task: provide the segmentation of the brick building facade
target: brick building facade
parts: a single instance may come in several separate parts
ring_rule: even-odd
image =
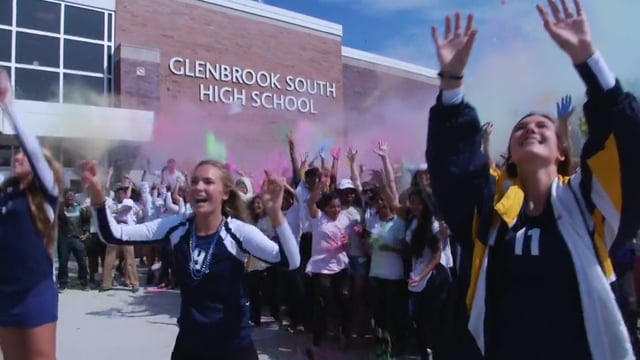
[[[107,125],[83,126],[82,120],[60,126],[60,115],[38,116],[29,111],[36,101],[27,98],[16,102],[25,110],[26,123],[45,139],[60,146],[85,139],[99,139],[112,145],[131,145],[128,166],[135,166],[133,159],[150,157],[156,164],[171,155],[186,164],[206,157],[206,134],[213,133],[218,141],[223,142],[232,161],[240,167],[254,170],[266,166],[274,169],[284,166],[285,132],[291,128],[296,135],[301,151],[314,151],[315,143],[322,138],[331,138],[335,144],[343,147],[352,144],[366,149],[379,139],[387,140],[399,156],[415,162],[423,157],[427,110],[435,95],[437,80],[432,70],[344,47],[342,43],[342,26],[249,0],[78,0],[74,1],[56,1],[66,13],[73,7],[105,12],[105,31],[114,33],[105,35],[105,105],[67,104],[63,94],[57,103],[38,101],[42,109],[74,106],[83,111],[83,117],[102,118],[119,115]],[[11,66],[12,74],[18,74],[21,63],[3,64],[0,60],[0,66]],[[43,121],[59,130],[54,134],[46,127],[38,126]],[[0,134],[0,142],[11,147],[11,140]],[[70,87],[60,79],[60,87],[64,93]],[[21,32],[20,24],[13,24],[13,33]],[[11,135],[11,130],[3,125],[1,132]],[[68,135],[59,129],[76,128]],[[14,11],[20,12],[20,5],[14,0]]]

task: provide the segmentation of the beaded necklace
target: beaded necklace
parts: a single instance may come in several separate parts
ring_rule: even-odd
[[[225,219],[223,218],[220,223],[216,232],[213,237],[205,258],[203,250],[195,247],[196,241],[196,228],[194,223],[192,230],[192,235],[189,240],[190,259],[189,264],[191,277],[195,280],[200,280],[205,275],[209,273],[213,252],[218,239],[220,236],[220,232]]]

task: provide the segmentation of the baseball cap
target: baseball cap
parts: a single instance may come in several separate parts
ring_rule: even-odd
[[[338,189],[341,190],[351,189],[355,189],[355,187],[352,181],[353,180],[348,179],[344,178],[346,179],[341,179],[338,185]]]

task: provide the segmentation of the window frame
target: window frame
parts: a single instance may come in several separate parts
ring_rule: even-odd
[[[115,11],[91,7],[78,4],[72,4],[57,0],[47,0],[61,5],[60,24],[60,31],[57,33],[17,27],[17,0],[12,0],[12,26],[0,25],[0,29],[10,30],[11,34],[11,62],[0,61],[0,65],[10,70],[11,79],[15,78],[16,69],[29,69],[36,70],[57,71],[59,75],[58,93],[59,95],[57,103],[64,103],[64,74],[70,74],[97,77],[101,77],[104,79],[103,90],[103,95],[113,98],[115,64],[113,55],[115,50],[115,26],[116,16]],[[57,68],[16,63],[16,36],[18,31],[31,34],[52,36],[58,38],[59,42],[59,63]],[[66,39],[102,45],[103,49],[103,68],[102,72],[90,72],[64,69],[64,40]],[[104,35],[103,40],[98,40],[64,34],[64,30],[66,11],[66,7],[71,7],[82,8],[103,13]],[[110,16],[112,20],[110,26],[108,20]],[[112,70],[110,74],[108,70]]]

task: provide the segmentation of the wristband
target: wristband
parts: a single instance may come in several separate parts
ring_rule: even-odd
[[[438,74],[438,76],[442,79],[457,80],[461,80],[463,79],[463,75],[461,74],[451,73],[453,72],[440,71]]]

